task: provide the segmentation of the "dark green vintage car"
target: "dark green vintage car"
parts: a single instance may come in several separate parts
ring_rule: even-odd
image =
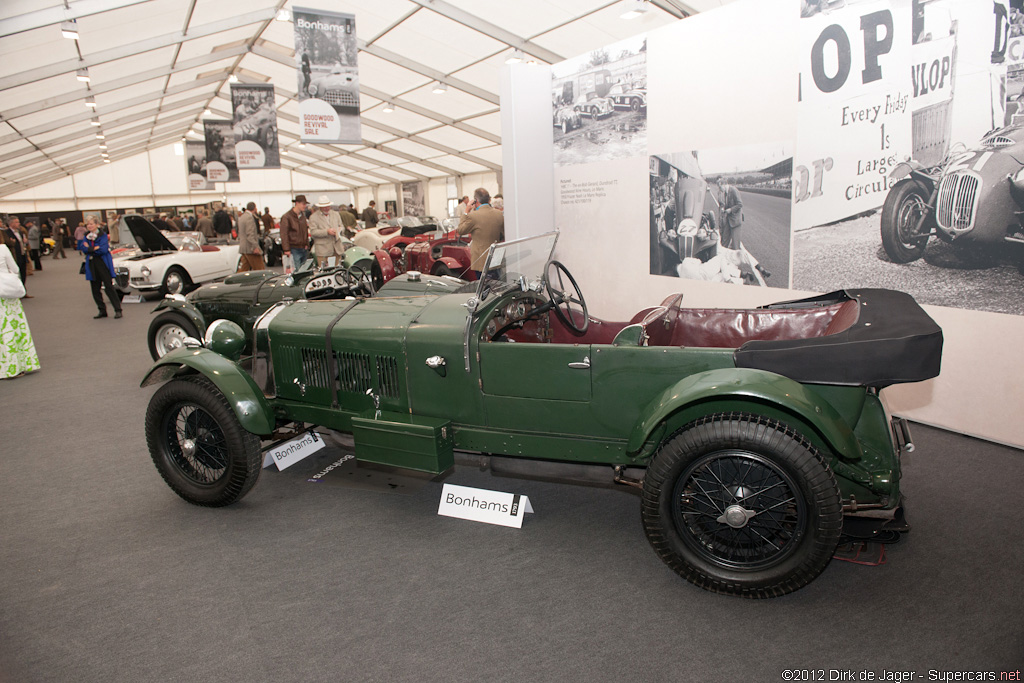
[[[340,265],[321,270],[316,269],[314,259],[307,261],[294,274],[279,274],[271,270],[251,271],[231,275],[222,282],[206,285],[186,295],[167,295],[152,312],[157,314],[150,323],[147,339],[152,358],[156,361],[171,351],[183,346],[187,338],[202,338],[209,324],[218,319],[230,320],[248,332],[259,317],[273,305],[286,299],[324,300],[374,295],[379,292],[388,295],[432,292],[447,293],[455,291],[467,283],[457,278],[415,274],[404,274],[381,285],[380,269],[373,254],[359,247],[351,247],[346,252]]]
[[[314,426],[319,433],[352,433],[357,460],[441,475],[451,471],[460,452],[472,451],[474,465],[486,460],[496,473],[639,490],[643,527],[657,554],[683,577],[711,591],[764,598],[794,591],[814,579],[831,559],[845,528],[902,528],[899,452],[912,447],[906,421],[888,416],[879,390],[894,383],[924,380],[939,374],[942,332],[910,296],[886,290],[851,290],[749,310],[683,308],[681,293],[620,323],[593,319],[573,278],[552,256],[557,233],[494,245],[476,292],[278,303],[255,322],[250,340],[231,322],[212,324],[203,347],[181,348],[162,357],[141,384],[168,382],[153,395],[146,417],[147,442],[157,469],[176,494],[197,505],[222,506],[237,501],[255,485],[261,473],[261,443]]]

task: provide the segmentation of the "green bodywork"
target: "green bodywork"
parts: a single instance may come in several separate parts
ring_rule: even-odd
[[[780,420],[810,440],[821,451],[835,473],[844,498],[893,508],[899,501],[899,460],[887,415],[876,392],[864,387],[802,384],[769,371],[736,368],[731,348],[555,343],[541,337],[534,343],[492,342],[493,320],[514,303],[532,304],[542,300],[537,293],[517,291],[491,297],[470,314],[470,294],[399,296],[337,301],[298,301],[278,308],[269,323],[256,326],[254,352],[269,361],[268,370],[251,376],[239,366],[204,350],[180,350],[166,356],[147,377],[146,384],[180,372],[200,372],[212,378],[226,395],[246,430],[265,436],[277,425],[298,421],[355,434],[356,458],[439,474],[451,466],[453,449],[555,461],[645,467],[663,440],[695,419],[714,413],[747,412]],[[258,300],[262,311],[281,298],[281,284],[269,280]],[[222,297],[216,317],[227,317],[234,298]],[[237,288],[237,304],[253,296],[248,283]],[[251,329],[258,313],[247,309],[244,329]],[[201,312],[210,321],[213,308]]]

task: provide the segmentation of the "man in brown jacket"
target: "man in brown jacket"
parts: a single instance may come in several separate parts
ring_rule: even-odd
[[[366,229],[374,228],[378,222],[378,214],[375,205],[375,201],[371,200],[367,208],[363,211],[362,216]]]
[[[309,238],[307,221],[305,213],[307,202],[305,196],[300,194],[294,198],[294,206],[281,217],[280,224],[280,234],[283,257],[292,259],[294,271],[298,269],[309,257]]]
[[[470,209],[460,220],[457,231],[461,235],[470,235],[471,239],[470,249],[471,263],[471,268],[479,278],[486,263],[487,252],[491,245],[504,240],[504,213],[491,207],[490,202],[490,196],[487,190],[483,188],[479,188],[474,191],[474,202],[469,205]]]

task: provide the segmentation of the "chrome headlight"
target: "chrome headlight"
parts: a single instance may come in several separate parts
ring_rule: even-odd
[[[148,278],[150,276],[152,272],[150,268],[149,267],[145,265],[141,267],[140,271],[143,276]]]
[[[218,319],[212,323],[207,330],[203,341],[205,346],[211,350],[233,361],[237,361],[240,357],[246,341],[246,336],[243,330],[234,322],[224,319]]]

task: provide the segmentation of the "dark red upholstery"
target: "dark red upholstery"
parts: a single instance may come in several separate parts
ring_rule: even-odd
[[[846,330],[856,323],[859,318],[860,307],[857,301],[851,300],[841,304],[838,311],[830,321],[824,333],[826,336],[836,334]]]
[[[704,347],[737,348],[749,341],[758,340],[772,341],[802,339],[822,336],[835,333],[847,328],[856,321],[857,309],[856,302],[845,302],[826,307],[807,309],[681,309],[672,336],[671,345]],[[852,308],[846,308],[841,319],[830,330],[830,326],[837,314],[848,304],[853,304]]]
[[[219,247],[213,245],[207,244],[201,246],[202,252],[219,252]]]

